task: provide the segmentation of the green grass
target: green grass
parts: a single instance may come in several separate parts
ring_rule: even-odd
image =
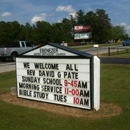
[[[112,117],[108,117],[99,119],[84,118],[80,118],[76,117],[60,115],[55,113],[51,113],[41,110],[14,105],[4,102],[0,99],[0,130],[91,130],[130,130],[130,122],[129,124],[130,116],[130,74],[129,76],[130,67],[129,65],[125,66],[126,65],[101,65],[101,101],[115,104],[121,107],[123,111],[120,115]],[[10,90],[10,88],[15,86],[16,84],[15,73],[14,71],[12,72],[4,73],[0,74],[0,94],[2,94]]]
[[[93,45],[95,44],[89,44],[87,45],[72,46],[69,46],[74,49],[81,50],[86,49],[93,48]],[[105,47],[115,45],[121,45],[123,43],[121,42],[112,42],[114,43],[106,44],[98,44],[100,48],[101,47]]]
[[[13,72],[1,73],[0,74],[0,94],[3,93],[4,93],[12,87],[15,87],[16,85],[16,75],[15,71],[11,71]]]
[[[108,53],[102,54],[99,55],[102,56],[115,57],[126,58],[130,58],[130,48],[129,50],[125,51],[127,50],[122,50],[124,51],[121,50],[117,52],[118,51],[112,52],[111,51],[110,56],[108,56]]]

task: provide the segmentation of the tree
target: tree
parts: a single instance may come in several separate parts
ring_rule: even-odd
[[[13,22],[9,24],[11,24],[11,28],[10,28],[12,36],[12,40],[14,41],[19,40],[18,36],[21,30],[20,29],[20,25],[18,21],[13,21]]]
[[[110,17],[109,19],[108,14],[105,13],[106,11],[102,9],[97,9],[96,12],[98,25],[98,29],[99,33],[98,34],[98,40],[97,41],[101,43],[106,42],[104,41],[108,40],[109,36],[109,31],[111,28]]]
[[[61,23],[56,23],[52,25],[53,27],[53,32],[54,36],[53,34],[54,38],[54,42],[57,43],[63,43],[61,42],[65,40],[64,37],[65,37],[64,34],[63,24]]]
[[[105,10],[101,9],[97,9],[96,12],[90,11],[85,14],[82,10],[77,11],[76,16],[77,17],[73,17],[71,14],[69,18],[63,18],[63,19],[61,23],[56,23],[50,24],[49,22],[43,21],[39,21],[35,24],[31,25],[28,23],[27,23],[24,25],[19,24],[17,21],[9,22],[0,21],[0,45],[5,44],[3,45],[8,44],[13,41],[16,40],[25,40],[30,42],[34,44],[49,43],[47,42],[61,43],[64,41],[68,43],[72,43],[73,41],[73,27],[77,25],[90,25],[91,27],[92,37],[92,41],[96,42],[97,43],[102,43],[110,39],[113,39],[117,41],[119,39],[124,40],[128,38],[128,35],[125,30],[124,27],[118,26],[112,26],[110,22],[110,19],[108,15]]]
[[[51,24],[45,21],[38,21],[34,27],[35,27],[34,30],[36,35],[35,36],[35,37],[37,41],[37,42],[41,44],[42,43],[47,43],[51,41]]]
[[[129,37],[124,28],[124,26],[120,26],[119,25],[115,26],[112,26],[111,31],[111,39],[115,40],[117,42],[120,38],[120,40],[124,40],[128,38]]]
[[[73,26],[70,19],[65,18],[62,20],[62,24],[64,32],[64,40],[62,41],[68,42],[72,42],[73,37],[72,30],[73,32],[72,28],[73,30]]]
[[[82,10],[78,10],[80,11],[76,12],[76,20],[78,25],[86,25],[85,16],[84,12]]]
[[[8,43],[5,30],[6,24],[6,22],[2,21],[0,23],[0,45],[3,45]],[[9,39],[8,38],[8,40],[9,40]],[[6,42],[5,43],[5,41],[6,41]]]
[[[0,44],[4,44],[4,45],[8,44],[12,41],[18,40],[18,36],[20,32],[20,24],[16,21],[12,21],[14,22],[6,22],[8,23],[4,22],[0,22],[0,27],[1,25],[0,30],[0,38],[1,36]]]
[[[102,43],[107,40],[109,39],[109,31],[111,27],[110,20],[108,16],[109,15],[105,13],[105,10],[101,9],[97,9],[95,14],[93,11],[88,11],[90,12],[86,13],[85,18],[87,24],[91,26],[92,30],[92,40],[98,43]]]
[[[25,40],[27,36],[27,34],[26,27],[24,25],[20,25],[20,33],[18,35],[18,39],[21,40]]]

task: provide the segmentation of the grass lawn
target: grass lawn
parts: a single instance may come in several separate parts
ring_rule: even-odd
[[[108,53],[102,54],[99,55],[101,56],[115,57],[126,58],[130,58],[130,48],[128,51],[124,50],[125,51],[118,51],[118,53],[116,52],[112,52],[111,51],[110,56],[108,56]]]
[[[112,103],[117,105],[121,107],[123,112],[119,115],[111,117],[99,118],[89,118],[77,117],[67,116],[35,109],[16,105],[13,105],[0,100],[0,130],[130,130],[130,98],[130,66],[128,65],[101,65],[101,101],[108,103]],[[6,73],[1,73],[0,76],[0,94],[6,93],[11,89],[9,88],[16,86],[16,80],[15,71],[10,72]]]
[[[89,44],[87,45],[83,45],[75,46],[71,46],[69,47],[75,49],[79,50],[86,49],[93,48],[94,44]],[[114,43],[106,44],[97,44],[101,47],[105,47],[117,45],[122,45],[122,42],[112,42]]]

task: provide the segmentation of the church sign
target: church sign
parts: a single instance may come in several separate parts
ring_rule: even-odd
[[[49,43],[51,44],[44,45],[27,52],[16,58],[16,64],[17,86],[17,94],[19,98],[23,98],[33,100],[63,105],[81,108],[91,110],[94,108],[97,110],[99,109],[99,94],[97,94],[97,90],[98,92],[100,90],[96,88],[94,92],[94,82],[96,82],[97,79],[94,80],[94,56],[83,52],[71,49],[67,47],[56,44]],[[94,95],[95,92],[98,96],[98,100]],[[93,104],[97,104],[97,106],[95,105]]]

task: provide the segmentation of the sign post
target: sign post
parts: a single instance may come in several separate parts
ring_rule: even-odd
[[[100,103],[99,101],[100,97],[98,93],[98,98],[97,100],[95,100],[94,95],[94,91],[99,91],[98,87],[95,89],[94,87],[96,80],[94,80],[94,74],[96,74],[92,71],[95,70],[94,67],[97,62],[92,55],[71,49],[67,47],[58,45],[56,44],[48,44],[43,46],[42,46],[33,50],[23,54],[20,56],[16,58],[16,62],[17,86],[17,94],[19,98],[23,98],[33,100],[51,103],[68,106],[81,108],[91,110],[95,107],[96,111],[97,109],[98,111]],[[94,101],[98,102],[97,101],[99,102],[95,105]],[[99,78],[98,75],[96,75],[96,78]]]
[[[97,57],[98,55],[99,49],[99,45],[96,44],[95,43],[93,47],[97,48]]]

